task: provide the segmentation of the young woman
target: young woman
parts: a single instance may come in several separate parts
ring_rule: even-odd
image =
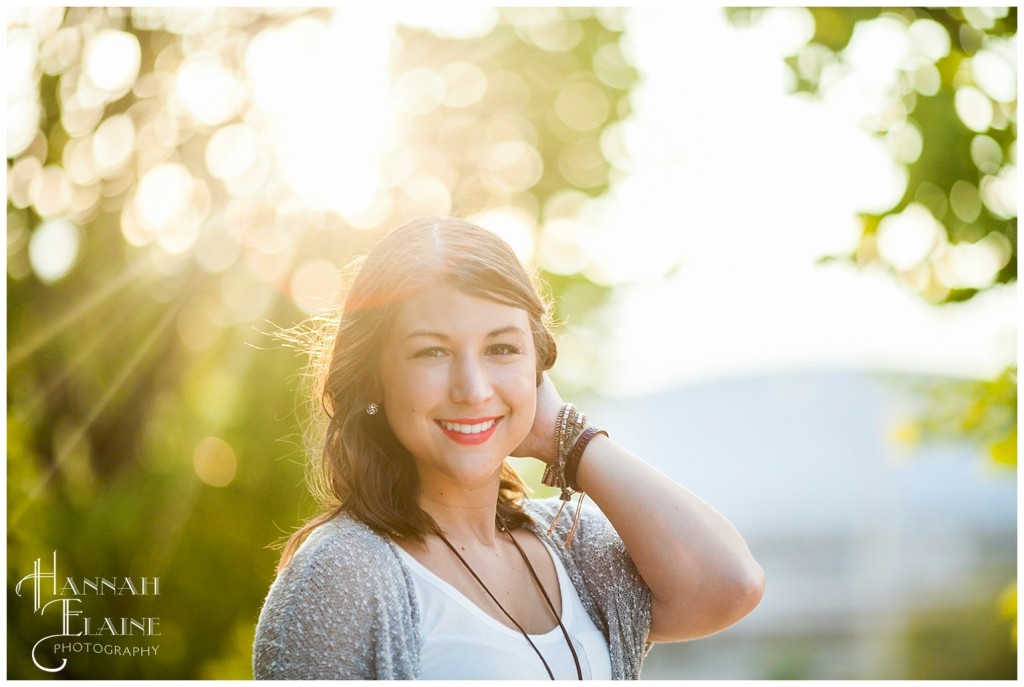
[[[564,403],[546,373],[557,357],[547,305],[510,248],[493,234],[457,218],[430,218],[409,223],[387,236],[363,261],[343,306],[321,393],[328,419],[318,473],[325,510],[290,538],[258,622],[253,659],[256,678],[441,679],[636,679],[650,644],[699,638],[733,624],[759,604],[765,577],[738,533],[717,511],[616,443],[613,428],[599,429],[575,406]],[[529,456],[547,464],[544,482],[561,488],[562,498],[530,501],[506,457]],[[583,492],[590,501],[564,506],[573,492]]]

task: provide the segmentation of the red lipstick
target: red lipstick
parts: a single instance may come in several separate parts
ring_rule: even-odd
[[[462,445],[478,445],[484,443],[491,438],[502,418],[498,417],[474,418],[464,418],[449,420],[440,420],[436,421],[442,432],[451,440]],[[451,426],[458,425],[462,429],[481,424],[491,423],[489,427],[481,431],[471,433],[467,433]]]

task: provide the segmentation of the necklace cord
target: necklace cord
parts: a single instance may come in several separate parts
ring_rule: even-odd
[[[444,535],[439,530],[437,534],[504,614],[516,627],[524,637],[541,660],[551,680],[556,680],[549,665],[526,631],[503,606],[465,559]],[[523,559],[549,607],[554,614],[560,628],[565,638],[573,657],[579,681],[583,679],[581,666],[573,644],[563,623],[533,567],[529,559],[511,532],[503,523],[499,523],[502,530],[506,532]]]
[[[454,546],[450,543],[444,535],[438,535],[457,557],[499,608],[519,630],[541,660],[551,680],[555,680],[554,676],[548,664],[539,650],[530,638],[528,634],[525,630],[501,604],[468,563],[458,552]]]
[[[507,533],[526,564],[533,578],[540,590],[544,598],[556,619],[568,646],[573,657],[579,680],[583,681],[581,666],[572,641],[561,619],[560,615],[556,610],[549,596],[526,553],[507,527],[501,522],[502,529]]]

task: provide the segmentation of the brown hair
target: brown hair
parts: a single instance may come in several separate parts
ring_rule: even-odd
[[[550,329],[550,307],[510,247],[494,234],[459,218],[423,218],[407,223],[384,238],[362,261],[340,313],[329,356],[325,360],[318,394],[327,418],[320,458],[313,467],[310,488],[325,510],[305,523],[286,542],[278,569],[285,567],[300,544],[311,531],[344,511],[380,532],[421,540],[429,532],[438,532],[438,525],[418,505],[419,477],[411,455],[393,434],[383,413],[371,416],[364,411],[368,403],[380,400],[377,357],[395,314],[405,299],[435,283],[446,283],[465,293],[526,310],[537,354],[537,384],[556,361],[557,347]],[[513,528],[532,521],[521,506],[526,489],[515,471],[506,461],[501,468],[497,513]]]

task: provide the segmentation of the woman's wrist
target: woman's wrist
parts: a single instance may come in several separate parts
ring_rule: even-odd
[[[586,491],[579,486],[578,476],[579,466],[587,447],[593,439],[599,435],[603,435],[608,438],[608,432],[602,428],[594,425],[589,425],[583,430],[575,441],[566,461],[565,468],[565,475],[568,486],[573,490],[579,492]]]

